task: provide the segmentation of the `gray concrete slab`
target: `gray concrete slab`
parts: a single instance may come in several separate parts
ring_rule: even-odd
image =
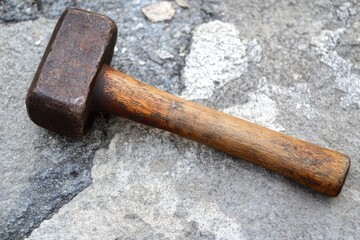
[[[149,22],[141,12],[141,8],[157,1],[107,1],[103,3],[88,1],[64,1],[62,5],[49,1],[41,1],[41,5],[16,1],[5,1],[0,8],[0,91],[0,239],[161,239],[360,239],[360,166],[359,161],[360,129],[360,41],[358,30],[360,26],[359,3],[352,1],[327,2],[249,1],[188,1],[191,8],[182,8],[174,4],[176,12],[172,20],[156,23]],[[27,117],[24,102],[26,91],[56,21],[51,19],[57,17],[66,5],[74,5],[105,13],[116,21],[120,30],[113,66],[150,84],[170,92],[262,125],[348,154],[352,159],[352,165],[342,193],[336,198],[326,198],[273,173],[172,134],[107,115],[98,115],[92,128],[85,138],[77,141],[59,136],[35,126]]]

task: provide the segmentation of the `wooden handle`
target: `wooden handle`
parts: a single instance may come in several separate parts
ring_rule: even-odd
[[[327,149],[318,146],[254,124],[209,108],[200,105],[177,97],[136,80],[105,65],[100,72],[94,87],[94,97],[98,111],[110,112],[137,122],[160,128],[207,145],[224,152],[251,162],[287,177],[320,193],[330,196],[337,196],[343,186],[350,164],[350,158],[344,154]]]

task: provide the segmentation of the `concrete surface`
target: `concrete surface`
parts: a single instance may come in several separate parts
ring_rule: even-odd
[[[173,1],[176,12],[172,20],[156,23],[149,22],[141,12],[141,8],[158,1],[27,1],[7,0],[0,3],[0,120],[0,239],[283,239],[360,239],[360,168],[359,164],[360,126],[360,39],[358,31],[360,26],[359,5],[358,1],[234,1],[188,1],[190,8],[181,8]],[[348,154],[352,159],[352,165],[343,190],[338,198],[324,197],[270,172],[175,135],[111,116],[99,114],[89,134],[82,140],[67,139],[37,127],[27,117],[24,102],[26,92],[57,18],[66,6],[77,6],[107,14],[115,20],[120,30],[113,63],[114,67],[164,90],[265,126]]]

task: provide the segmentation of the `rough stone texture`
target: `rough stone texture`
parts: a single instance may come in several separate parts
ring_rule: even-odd
[[[141,12],[141,8],[157,1],[121,1],[121,5],[112,1],[102,5],[94,1],[76,1],[76,5],[106,13],[118,23],[120,31],[113,65],[138,78],[158,87],[260,124],[346,153],[352,158],[352,165],[342,193],[336,198],[328,198],[317,194],[268,171],[171,134],[110,116],[99,116],[89,135],[80,142],[60,137],[34,126],[27,118],[24,105],[24,95],[55,21],[45,19],[0,25],[0,87],[2,94],[0,103],[0,239],[20,239],[30,235],[29,239],[277,239],[360,239],[360,168],[359,164],[360,128],[359,84],[360,74],[359,46],[360,6],[356,1],[246,1],[225,0],[197,2],[192,0],[190,9],[179,8],[170,22],[150,23]],[[197,83],[191,76],[207,72],[212,73],[211,81],[204,80],[208,87],[205,95],[194,88]],[[194,60],[224,59],[218,64],[197,66]],[[22,12],[9,8],[15,22],[21,20]],[[55,5],[43,1],[43,8],[52,7],[57,14],[61,12]],[[223,77],[231,68],[239,71],[228,79]],[[40,12],[30,13],[32,17],[47,15]],[[195,89],[191,96],[186,94],[187,89]],[[235,50],[229,46],[233,43],[240,48]],[[215,41],[219,46],[219,50],[213,48]],[[221,21],[211,21],[221,15]]]
[[[69,7],[76,6],[77,0],[64,0],[60,1],[44,0],[2,0],[0,3],[0,22],[16,22],[20,21],[33,20],[38,18],[39,16],[43,15],[47,17],[52,18],[57,17],[64,8]]]
[[[124,122],[120,125],[115,127],[114,131],[121,130],[121,134],[116,134],[110,144],[108,149],[99,150],[95,157],[92,175],[93,179],[92,185],[78,195],[75,199],[65,206],[50,220],[43,223],[40,228],[34,231],[30,239],[46,239],[60,237],[64,239],[71,239],[74,235],[79,239],[99,239],[103,238],[114,239],[185,239],[191,237],[199,237],[237,239],[241,234],[241,227],[236,220],[222,211],[221,207],[217,202],[219,188],[224,187],[219,176],[233,180],[230,175],[236,176],[238,182],[230,185],[224,183],[228,190],[236,192],[236,185],[240,183],[243,170],[237,167],[233,168],[228,158],[187,140],[180,141],[174,136],[159,130],[149,129],[133,123]],[[212,164],[208,164],[209,153],[215,160]],[[237,168],[238,172],[234,174]]]

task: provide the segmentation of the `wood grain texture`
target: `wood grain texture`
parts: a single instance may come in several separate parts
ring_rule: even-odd
[[[105,65],[100,72],[94,86],[93,97],[97,111],[109,112],[138,122],[165,130],[207,145],[214,148],[271,170],[325,195],[330,196],[337,196],[340,192],[350,166],[350,158],[344,154],[324,148],[260,126],[203,106],[177,97],[136,80]]]

